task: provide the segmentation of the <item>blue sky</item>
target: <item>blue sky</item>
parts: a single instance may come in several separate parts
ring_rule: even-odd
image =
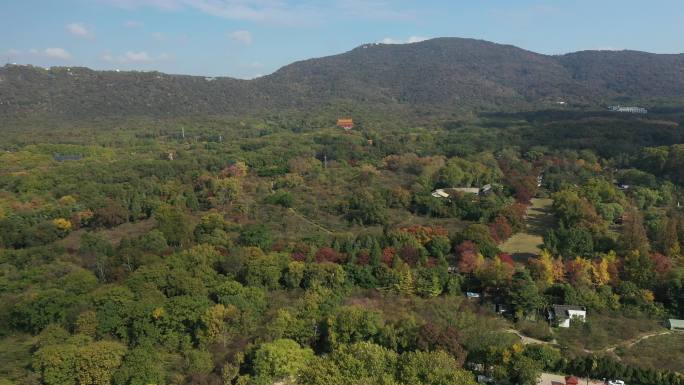
[[[537,52],[555,54],[587,49],[633,49],[662,53],[684,53],[684,4],[682,0],[623,1],[605,0],[536,1],[520,0],[248,0],[0,0],[0,54],[5,61],[44,66],[86,66],[97,69],[156,70],[171,73],[248,78],[268,74],[293,61],[341,53],[368,42],[405,43],[435,37],[449,36],[477,38],[514,45]]]

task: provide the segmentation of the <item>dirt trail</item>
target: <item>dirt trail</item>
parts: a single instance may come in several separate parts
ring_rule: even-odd
[[[322,230],[327,233],[331,234],[334,232],[330,230],[319,224],[308,218],[294,209],[295,208],[290,208],[287,210],[293,214],[301,219],[314,226]]]
[[[654,337],[663,335],[672,334],[672,331],[662,331],[660,332],[654,332],[648,333],[627,341],[621,343],[617,345],[606,348],[600,351],[608,352],[612,352],[617,348],[622,346],[627,348],[631,347],[644,340]]]
[[[523,345],[532,344],[537,344],[554,345],[558,343],[554,340],[550,341],[545,341],[526,336],[524,335],[520,332],[514,329],[509,329],[505,331],[515,334],[522,339],[521,340],[521,341]]]
[[[621,343],[604,348],[595,350],[583,349],[584,352],[589,354],[598,353],[612,352],[619,347],[624,347],[629,348],[645,340],[653,337],[671,334],[674,332],[670,331],[659,331],[657,332],[650,332],[636,337],[626,341],[622,341]],[[558,345],[555,339],[551,341],[544,341],[523,335],[521,332],[514,329],[507,329],[506,332],[514,333],[521,338],[521,342],[525,345],[530,344]]]

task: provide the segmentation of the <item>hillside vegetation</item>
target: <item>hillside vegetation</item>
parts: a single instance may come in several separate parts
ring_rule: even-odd
[[[342,104],[355,111],[371,106],[378,110],[396,109],[449,112],[471,110],[526,109],[550,106],[561,100],[575,106],[595,106],[611,102],[629,102],[660,103],[684,99],[684,55],[662,55],[630,51],[588,51],[558,56],[542,55],[511,46],[470,39],[441,38],[418,43],[402,45],[368,44],[339,55],[293,63],[268,76],[248,81],[244,80],[134,72],[95,71],[85,68],[41,68],[21,66],[6,66],[0,70],[0,116],[24,116],[37,113],[75,117],[116,116],[179,116],[197,114],[256,114],[275,111],[308,110]]]

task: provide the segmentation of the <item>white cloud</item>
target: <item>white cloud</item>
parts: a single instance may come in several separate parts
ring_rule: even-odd
[[[92,37],[92,33],[85,24],[78,22],[67,24],[65,28],[68,32],[74,36],[84,38],[88,38]]]
[[[250,32],[245,30],[239,30],[233,32],[229,34],[229,36],[233,41],[243,45],[251,45],[253,41],[253,40],[252,36]]]
[[[177,9],[183,1],[181,0],[101,0],[101,1],[112,5],[118,7],[126,9],[132,9],[144,6],[149,6],[158,8],[163,9]]]
[[[100,60],[104,62],[113,63],[127,64],[132,63],[149,63],[163,61],[172,59],[172,56],[166,53],[163,53],[157,56],[151,56],[148,52],[144,51],[128,51],[121,55],[117,56],[113,55],[111,52],[107,51],[100,55]]]
[[[213,16],[231,20],[239,20],[287,25],[297,25],[318,23],[321,18],[323,8],[307,4],[294,4],[288,0],[99,0],[114,6],[126,9],[133,9],[143,7],[150,7],[170,11],[182,10],[187,8],[194,9]]]
[[[144,7],[149,7],[167,11],[180,11],[186,9],[193,9],[213,16],[227,19],[293,26],[312,25],[317,25],[337,20],[341,17],[347,18],[396,22],[413,22],[418,20],[420,15],[425,13],[415,9],[399,6],[393,0],[308,0],[304,1],[290,0],[96,0],[102,3],[125,9],[134,9]]]
[[[152,38],[157,41],[164,41],[166,37],[165,36],[163,33],[159,32],[155,32],[153,33],[152,34]]]
[[[402,41],[387,37],[380,41],[380,43],[385,44],[401,44],[402,42]]]
[[[353,17],[373,20],[396,21],[409,21],[417,19],[418,12],[411,10],[406,10],[398,9],[394,2],[382,0],[337,0],[336,4],[339,9],[346,14]]]
[[[124,22],[124,27],[130,29],[134,29],[143,27],[143,23],[142,23],[138,21],[131,20]]]
[[[72,58],[71,54],[64,49],[62,48],[46,48],[43,52],[44,55],[50,58],[64,60],[69,60]]]
[[[424,41],[430,39],[426,37],[416,36],[412,36],[407,39],[406,43],[416,43]]]
[[[150,62],[153,60],[149,55],[148,53],[144,51],[136,52],[132,51],[128,51],[121,57],[122,61],[123,62]]]
[[[610,46],[600,46],[596,48],[595,49],[595,50],[602,51],[621,51],[625,49],[621,48],[618,48]]]
[[[408,44],[421,42],[429,39],[429,38],[417,36],[412,36],[405,40],[404,40],[387,37],[381,40],[380,43],[385,44]]]
[[[497,9],[493,11],[494,16],[504,21],[519,24],[526,24],[531,23],[534,19],[551,17],[559,14],[562,12],[558,7],[549,5],[535,5],[535,6],[520,8]]]

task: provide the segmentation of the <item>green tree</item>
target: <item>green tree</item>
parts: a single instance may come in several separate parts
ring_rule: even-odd
[[[399,261],[394,269],[394,273],[397,279],[393,284],[391,288],[394,291],[406,295],[410,295],[414,293],[415,289],[415,285],[414,276],[412,271],[409,265],[402,261]]]
[[[327,340],[329,347],[334,348],[342,344],[346,344],[363,341],[372,341],[379,336],[382,326],[382,321],[380,315],[376,312],[363,309],[359,307],[350,307],[341,307],[333,316],[328,318],[326,324]]]
[[[511,304],[516,315],[520,317],[527,315],[534,314],[543,306],[543,298],[540,294],[537,286],[527,270],[518,270],[514,275],[511,287],[509,292]]]
[[[471,373],[465,370],[459,368],[459,364],[454,358],[444,351],[426,352],[417,351],[403,354],[399,361],[399,372],[398,377],[402,383],[409,385],[472,385],[476,384]]]
[[[415,285],[415,290],[417,294],[423,297],[436,297],[440,295],[443,290],[442,283],[438,274],[434,269],[427,268],[418,270],[418,274],[416,274]]]
[[[209,374],[213,370],[214,366],[211,353],[205,350],[191,349],[184,352],[185,366],[185,371],[190,374],[205,375]]]
[[[178,207],[165,204],[161,204],[155,211],[154,216],[157,222],[157,229],[161,231],[164,237],[169,244],[177,246],[182,246],[188,243],[191,238],[192,232],[192,222],[188,216]]]
[[[628,253],[628,252],[637,251],[643,255],[648,255],[650,247],[643,222],[643,218],[640,212],[635,208],[630,208],[627,212],[619,242],[623,252]]]
[[[324,358],[316,358],[305,368],[301,372],[298,383],[306,385],[364,385],[368,384],[389,385],[396,385],[401,383],[395,379],[398,360],[398,356],[396,352],[369,342],[359,342],[351,345],[342,345],[331,354]]]
[[[256,377],[267,379],[271,382],[292,378],[298,374],[313,359],[314,354],[311,349],[302,347],[295,341],[288,339],[280,339],[272,342],[263,344],[255,351],[252,363],[252,368]]]
[[[653,268],[653,264],[652,260],[648,254],[643,254],[636,250],[634,250],[626,255],[623,261],[623,276],[624,280],[631,282],[642,288],[648,288],[653,287],[655,275]]]
[[[206,310],[201,319],[203,327],[200,337],[205,343],[219,343],[225,347],[230,339],[237,331],[237,323],[239,322],[238,309],[232,305],[225,306],[220,303]]]
[[[534,360],[534,359],[519,353],[514,353],[508,363],[508,368],[509,378],[513,384],[520,385],[535,385],[541,373],[541,362]]]
[[[293,261],[288,263],[286,270],[283,275],[283,280],[285,287],[293,289],[295,288],[299,288],[301,284],[303,279],[306,266],[303,262]]]
[[[387,220],[387,209],[385,199],[379,194],[367,190],[363,190],[351,196],[346,203],[343,209],[346,217],[350,222],[365,225],[385,224]]]
[[[39,375],[43,383],[47,385],[76,385],[75,361],[78,353],[78,348],[73,345],[51,345],[40,348],[34,355],[32,367]]]
[[[335,263],[329,262],[324,262],[322,263],[313,263],[307,264],[302,282],[302,286],[308,289],[319,285],[332,290],[339,290],[345,287],[347,283],[347,276],[343,267]]]
[[[49,289],[38,293],[30,292],[20,297],[20,299],[13,307],[10,318],[13,325],[19,329],[36,334],[51,323],[64,323],[71,307],[75,304],[76,300],[73,296],[67,295],[63,290],[55,289]]]
[[[270,233],[268,229],[262,224],[255,224],[246,226],[242,229],[240,233],[239,242],[241,245],[248,246],[258,247],[262,250],[266,251],[269,249],[272,242],[272,238]]]
[[[51,345],[40,348],[34,355],[33,367],[46,385],[109,385],[116,369],[121,365],[127,350],[125,346],[117,342],[109,341],[99,341],[84,344],[80,346],[71,344]]]
[[[124,358],[121,366],[115,373],[113,377],[113,385],[136,385],[163,384],[165,379],[165,374],[160,355],[150,346],[137,346],[129,351]]]
[[[287,261],[282,255],[276,254],[270,254],[266,255],[256,255],[245,262],[244,281],[246,285],[255,286],[261,286],[268,289],[276,289],[280,288],[280,282],[282,274],[285,269]]]
[[[78,384],[82,385],[86,384],[99,385],[109,385],[116,369],[122,364],[123,358],[127,350],[125,346],[117,342],[109,341],[99,341],[84,346],[78,349],[78,353],[75,360],[75,370]]]

